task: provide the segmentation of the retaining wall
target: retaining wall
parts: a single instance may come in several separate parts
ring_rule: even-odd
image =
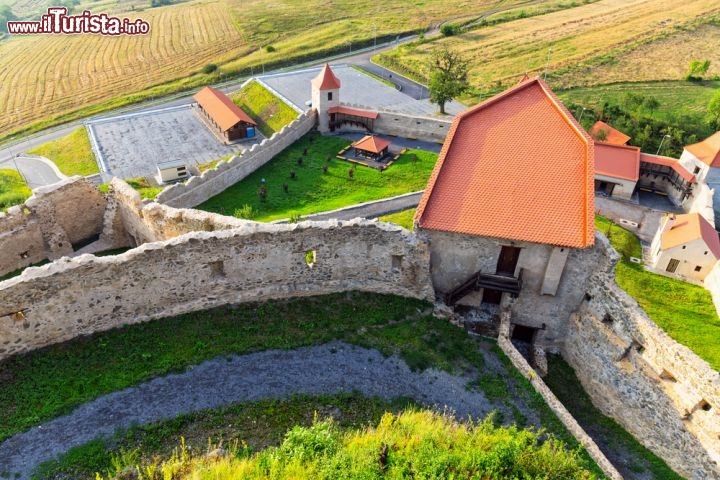
[[[118,326],[200,310],[226,304],[355,290],[394,294],[430,300],[434,297],[429,275],[429,255],[426,244],[411,233],[397,226],[373,221],[357,220],[348,222],[306,222],[290,225],[277,225],[248,222],[231,230],[189,233],[163,242],[148,243],[118,256],[99,258],[89,254],[73,258],[66,257],[45,266],[28,268],[19,276],[0,283],[0,358]],[[314,251],[315,262],[310,267],[305,260]]]
[[[172,185],[166,188],[157,195],[156,201],[173,207],[186,208],[194,207],[220,193],[244,178],[272,159],[276,155],[306,134],[315,126],[317,116],[316,111],[312,110],[302,114],[296,119],[278,132],[274,133],[271,138],[254,145],[240,155],[232,157],[229,161],[221,161],[216,167],[190,179],[185,182]]]
[[[614,267],[619,257],[604,237],[597,235],[595,248],[603,250],[607,254],[600,258],[587,286],[587,295],[568,323],[563,355],[576,372],[583,386],[599,409],[616,420],[648,448],[662,458],[676,471],[687,478],[700,479],[720,479],[720,414],[720,375],[689,349],[673,340],[649,318],[633,299],[617,286],[614,279]]]
[[[107,202],[99,191],[82,177],[76,176],[61,181],[53,185],[35,189],[33,195],[23,204],[12,207],[4,214],[0,212],[0,275],[46,259],[55,259],[73,252],[72,245],[102,233],[103,217]]]

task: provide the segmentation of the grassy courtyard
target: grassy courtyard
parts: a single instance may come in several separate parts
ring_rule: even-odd
[[[413,218],[416,210],[417,209],[413,208],[380,217],[379,220],[386,222],[389,222],[397,224],[411,231],[413,230]]]
[[[615,269],[615,275],[618,285],[625,290],[666,333],[678,342],[690,348],[713,368],[720,371],[720,322],[709,292],[701,287],[646,271],[643,266],[631,262],[630,257],[642,257],[640,242],[634,234],[614,224],[605,218],[596,215],[596,228],[607,236],[613,246],[622,256]]]
[[[423,189],[437,159],[437,154],[425,151],[411,150],[404,154],[384,172],[346,162],[335,157],[338,152],[349,144],[348,140],[338,137],[326,137],[312,131],[248,177],[195,208],[262,221],[267,221],[331,210],[354,204],[393,196]],[[259,194],[263,178],[266,182],[267,195],[264,201]],[[287,184],[287,193],[282,186]]]
[[[84,176],[99,173],[99,169],[95,160],[91,147],[89,138],[86,129],[81,127],[70,134],[57,140],[49,142],[26,152],[28,153],[45,157],[53,161],[62,173],[68,176],[76,175],[80,175]]]
[[[269,138],[274,133],[278,131],[291,122],[298,116],[299,113],[269,91],[262,85],[256,81],[251,81],[237,93],[232,96],[232,101],[236,104],[252,118],[258,123],[258,127],[264,136]]]
[[[0,169],[0,211],[3,211],[12,206],[20,204],[32,195],[32,191],[27,185],[19,172],[9,169]]]

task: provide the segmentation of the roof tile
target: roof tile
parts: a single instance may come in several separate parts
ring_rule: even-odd
[[[670,228],[665,230],[661,236],[661,242],[663,251],[701,238],[713,255],[715,259],[720,259],[720,240],[718,233],[710,223],[698,213],[676,215],[672,216],[669,220],[674,222]]]
[[[452,125],[417,210],[415,219],[422,228],[572,247],[586,247],[594,244],[594,168],[593,141],[541,79],[535,78],[518,85],[458,115]]]
[[[326,63],[320,73],[311,81],[312,85],[320,90],[324,90],[339,89],[341,85],[340,81],[335,75],[332,71],[329,64]]]
[[[198,103],[215,121],[220,127],[222,131],[226,131],[241,121],[254,125],[257,124],[249,116],[236,105],[222,92],[211,87],[207,86],[194,95],[194,98]]]
[[[590,131],[590,136],[597,140],[597,136],[600,130],[606,132],[606,136],[604,142],[617,145],[625,145],[632,138],[616,129],[606,123],[598,120],[592,127]]]
[[[686,150],[711,167],[720,167],[720,131],[702,141],[685,147]]]

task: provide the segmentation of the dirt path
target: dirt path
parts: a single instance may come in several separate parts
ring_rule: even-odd
[[[470,378],[433,370],[412,373],[404,362],[395,357],[385,358],[377,351],[336,342],[328,344],[289,351],[269,351],[212,360],[190,368],[185,372],[154,379],[138,386],[103,396],[78,408],[69,414],[10,438],[0,445],[0,472],[13,478],[27,479],[34,467],[92,439],[111,436],[116,430],[163,419],[171,419],[180,414],[245,401],[252,401],[267,398],[285,398],[296,393],[314,395],[358,391],[365,395],[390,399],[402,396],[410,397],[425,405],[454,410],[459,418],[484,417],[497,406],[488,401],[482,393],[467,390],[465,386]]]

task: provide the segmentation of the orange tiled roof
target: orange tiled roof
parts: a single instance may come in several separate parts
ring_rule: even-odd
[[[253,125],[257,125],[251,118],[228,98],[225,94],[220,91],[208,86],[199,91],[194,97],[197,102],[220,127],[222,131],[226,131],[241,121]]]
[[[415,218],[421,228],[572,247],[586,247],[594,244],[594,158],[593,141],[541,79],[536,78],[524,82],[458,115],[452,125],[417,210]]]
[[[640,147],[621,145],[595,141],[595,173],[603,175],[633,181],[637,181],[639,177],[640,155]]]
[[[667,221],[674,221],[670,228],[664,231],[661,236],[661,245],[663,250],[669,249],[701,238],[715,258],[720,260],[720,239],[717,232],[707,220],[697,213],[691,213],[671,216]]]
[[[691,153],[696,157],[711,167],[720,167],[720,131],[702,141],[685,147],[685,149]]]
[[[595,139],[597,134],[601,130],[606,132],[606,137],[603,141],[607,143],[618,145],[624,145],[632,138],[616,129],[606,123],[601,121],[597,121],[592,127],[590,131],[590,135]]]
[[[332,71],[328,63],[326,63],[320,73],[311,81],[313,86],[321,90],[339,89],[341,85],[340,81],[335,75]]]
[[[371,135],[367,135],[352,144],[353,147],[366,151],[374,153],[380,153],[391,144],[391,142],[376,136]]]
[[[640,157],[640,162],[650,163],[658,165],[669,166],[677,173],[687,181],[691,183],[696,183],[696,177],[682,166],[677,159],[656,155],[644,153],[641,152]]]
[[[354,108],[343,106],[336,106],[328,109],[328,113],[338,113],[371,119],[377,119],[379,115],[378,112],[371,111]]]

